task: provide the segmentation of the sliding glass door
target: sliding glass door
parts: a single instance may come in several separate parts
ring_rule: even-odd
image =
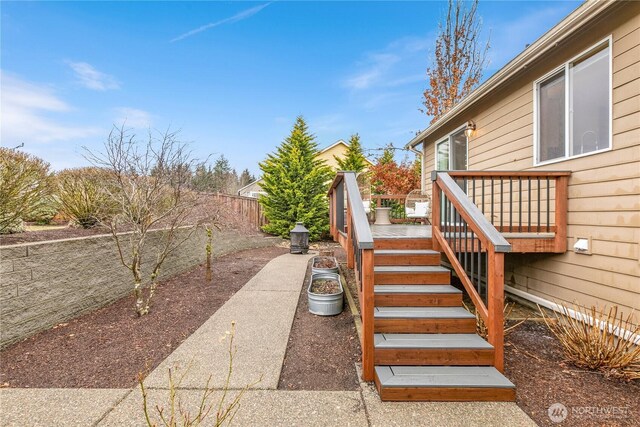
[[[467,170],[468,141],[463,128],[451,134],[445,139],[440,142],[436,145],[436,169],[440,171],[457,170]],[[441,218],[445,218],[444,203],[441,206]],[[465,189],[464,184],[459,184],[464,191]]]
[[[462,129],[452,134],[446,139],[437,144],[436,153],[436,162],[437,170],[467,170],[467,138],[464,133],[464,129]]]

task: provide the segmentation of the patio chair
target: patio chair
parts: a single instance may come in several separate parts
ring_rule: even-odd
[[[431,211],[431,201],[430,196],[418,189],[409,192],[405,200],[405,212],[406,218],[416,221],[420,220],[421,223],[429,222],[429,218]]]

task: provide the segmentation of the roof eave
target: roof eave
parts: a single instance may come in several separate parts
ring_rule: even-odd
[[[444,125],[451,119],[482,98],[498,86],[509,79],[549,50],[555,47],[558,43],[571,35],[583,25],[616,3],[612,0],[604,1],[587,1],[576,9],[565,18],[539,38],[527,48],[493,75],[445,114],[431,124],[428,128],[421,132],[405,145],[407,149],[412,148],[424,142],[424,140]]]

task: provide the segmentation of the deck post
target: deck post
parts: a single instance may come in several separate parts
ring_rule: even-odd
[[[494,367],[502,373],[504,369],[504,253],[497,253],[493,247],[490,247],[488,253],[488,261],[489,269],[487,277],[488,295],[487,294],[488,304],[487,310],[488,314],[488,341],[494,348]]]
[[[440,197],[440,190],[438,185],[437,180],[433,180],[432,183],[432,228],[437,228],[439,231],[441,222],[440,219],[441,210],[440,206],[441,202]],[[443,251],[437,239],[432,238],[433,250],[440,251]]]
[[[554,252],[559,253],[564,253],[567,249],[567,220],[568,198],[568,184],[569,176],[560,176],[556,178],[555,205],[555,233]]]
[[[346,215],[347,219],[346,235],[347,239],[346,245],[347,259],[347,268],[354,269],[354,249],[352,232],[353,230],[353,223],[351,215],[351,210],[349,202],[347,200],[347,211]]]
[[[362,249],[362,256],[361,272],[362,282],[362,293],[363,297],[362,304],[362,376],[363,381],[373,381],[374,377],[374,280],[374,253],[373,249]]]
[[[336,231],[335,218],[335,189],[331,189],[329,196],[329,208],[330,230],[330,235],[334,241],[337,241]]]

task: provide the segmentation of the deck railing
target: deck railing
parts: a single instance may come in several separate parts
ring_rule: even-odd
[[[372,202],[372,207],[378,208],[381,207],[387,207],[391,208],[389,217],[391,223],[402,223],[414,221],[406,218],[406,208],[405,206],[407,194],[382,195],[376,194],[371,196]]]
[[[515,238],[524,233],[548,234],[547,248],[549,252],[566,252],[567,191],[570,172],[564,171],[448,171],[448,175],[453,178],[466,195],[481,211],[487,220],[500,232],[513,234]],[[514,251],[529,251],[521,240],[514,245]],[[540,242],[529,239],[530,244],[539,246]]]
[[[374,244],[363,202],[357,185],[355,172],[338,172],[329,190],[330,218],[330,232],[335,241],[339,241],[346,250],[347,254],[347,267],[354,269],[358,287],[358,295],[361,307],[362,335],[361,345],[362,351],[362,378],[366,381],[373,381],[374,372]]]
[[[502,235],[487,219],[479,208],[470,200],[462,189],[447,172],[433,172],[432,177],[433,190],[432,194],[433,210],[432,234],[434,238],[434,248],[445,254],[471,299],[477,312],[487,327],[489,343],[493,345],[495,352],[494,366],[502,372],[504,361],[504,327],[503,323],[504,289],[504,253],[511,251],[511,246]]]

